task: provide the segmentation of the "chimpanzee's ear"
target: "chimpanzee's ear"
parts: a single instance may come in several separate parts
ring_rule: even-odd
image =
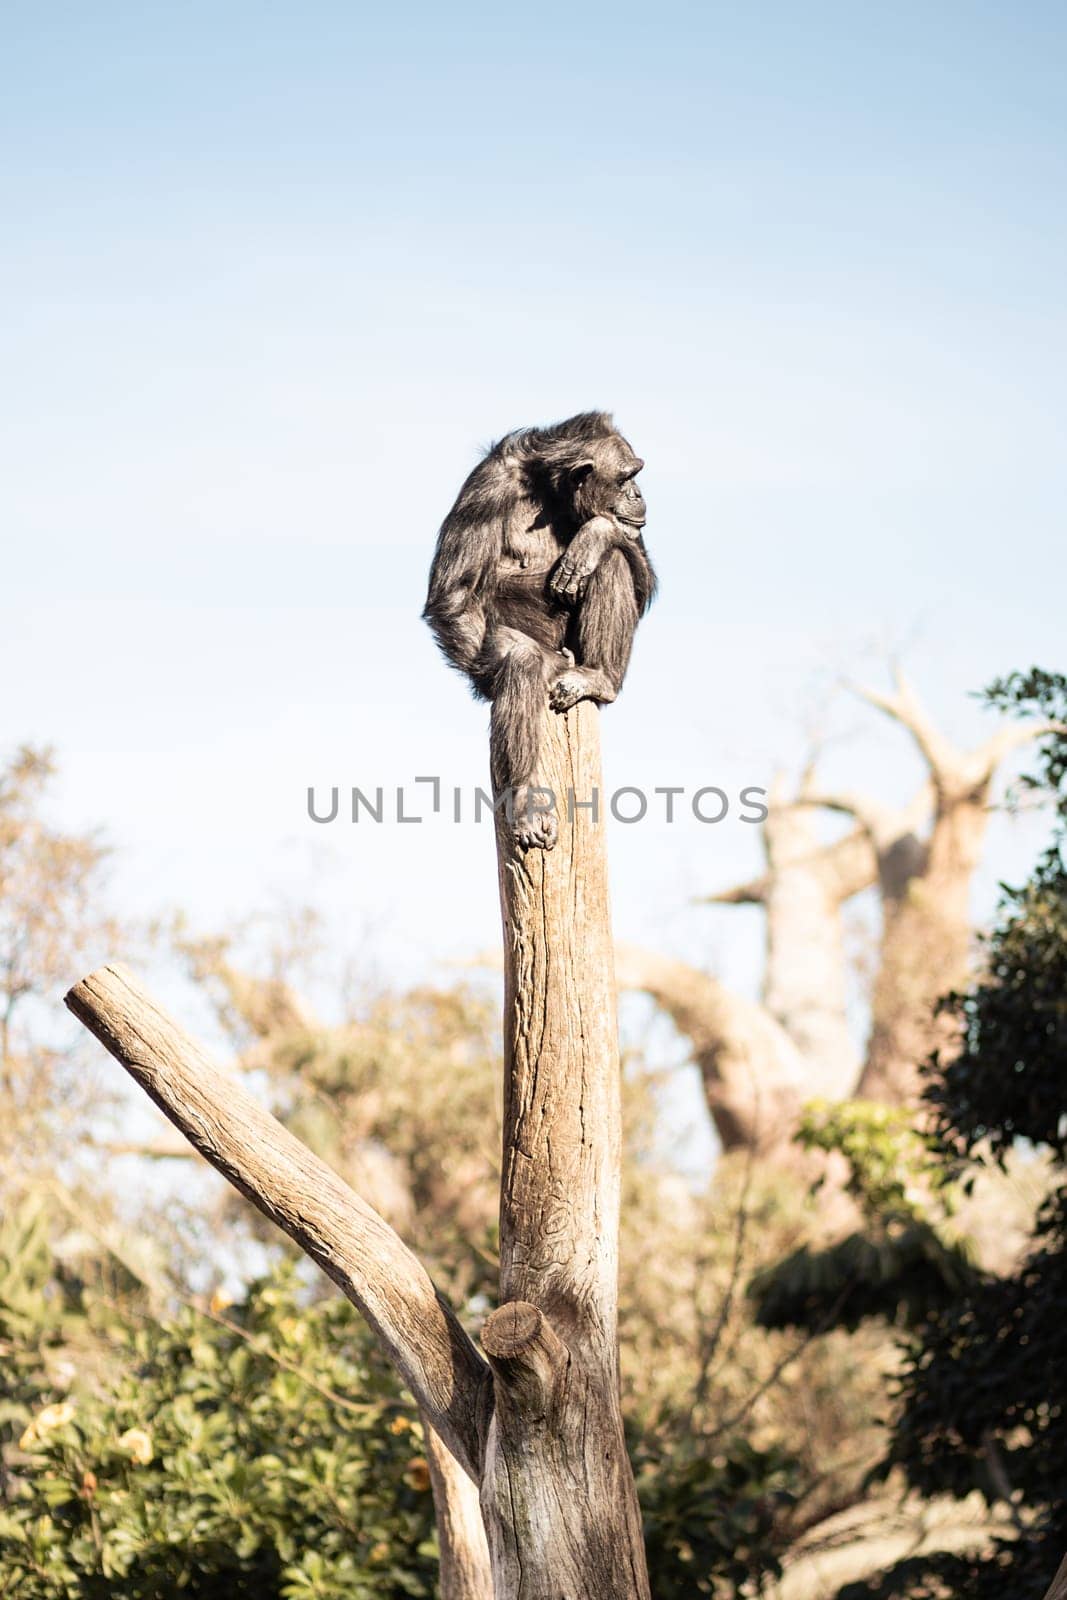
[[[570,476],[572,485],[576,488],[580,486],[594,469],[595,463],[590,459],[577,463],[571,470]]]

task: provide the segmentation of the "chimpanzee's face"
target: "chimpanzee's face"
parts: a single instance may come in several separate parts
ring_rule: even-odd
[[[644,526],[646,519],[645,501],[636,479],[644,464],[622,437],[617,435],[610,439],[598,450],[596,458],[585,464],[575,497],[575,510],[579,523],[595,515],[612,516],[629,527],[638,530]]]
[[[614,453],[615,458],[608,485],[608,492],[613,498],[611,513],[620,521],[636,529],[642,528],[646,520],[646,508],[644,498],[636,479],[644,464],[641,458],[636,456],[627,442],[620,437]]]

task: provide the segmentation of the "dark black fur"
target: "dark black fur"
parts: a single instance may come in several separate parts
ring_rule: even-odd
[[[548,428],[515,431],[493,446],[467,479],[440,530],[424,613],[447,659],[467,675],[477,695],[492,702],[491,763],[496,793],[511,791],[515,836],[523,846],[551,847],[555,839],[555,819],[530,801],[528,790],[536,785],[540,720],[546,703],[561,712],[585,697],[604,703],[615,699],[627,670],[635,626],[655,595],[655,577],[641,538],[645,507],[634,478],[642,465],[606,414],[591,411]]]

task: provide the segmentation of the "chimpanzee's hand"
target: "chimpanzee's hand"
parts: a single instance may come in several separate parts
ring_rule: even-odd
[[[580,598],[588,579],[596,570],[606,553],[618,542],[619,530],[614,520],[605,516],[595,516],[581,526],[559,559],[549,578],[549,590],[555,599],[572,604]]]

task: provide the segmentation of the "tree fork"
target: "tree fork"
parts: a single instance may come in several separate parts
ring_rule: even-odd
[[[560,840],[552,852],[519,853],[502,817],[497,834],[505,944],[504,1156],[501,1199],[501,1301],[481,1332],[485,1360],[415,1256],[379,1215],[234,1080],[220,1071],[124,968],[105,966],[74,986],[65,1001],[204,1158],[317,1262],[366,1317],[423,1413],[442,1547],[442,1595],[448,1600],[650,1600],[641,1523],[620,1411],[617,1337],[617,1259],[621,1148],[620,1065],[604,842],[597,812],[601,791],[598,713],[586,702],[562,716],[544,713],[541,780],[557,795]],[[473,1485],[480,1488],[481,1523],[474,1514]]]

